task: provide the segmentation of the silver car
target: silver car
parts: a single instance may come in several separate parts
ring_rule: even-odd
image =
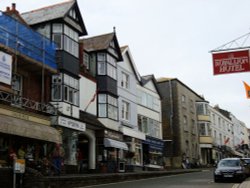
[[[245,168],[246,164],[245,163],[242,159],[238,158],[227,158],[220,160],[214,172],[214,182],[218,182],[222,180],[239,180],[241,181],[245,179],[246,177],[247,169]]]

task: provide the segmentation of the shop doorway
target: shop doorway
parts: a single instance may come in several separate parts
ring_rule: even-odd
[[[79,136],[78,134],[77,151],[77,155],[78,171],[80,173],[87,173],[89,168],[89,163],[88,165],[89,157],[89,139],[86,135],[80,134]]]

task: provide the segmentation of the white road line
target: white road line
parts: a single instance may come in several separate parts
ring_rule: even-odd
[[[234,188],[238,188],[240,184],[235,184],[231,187]]]

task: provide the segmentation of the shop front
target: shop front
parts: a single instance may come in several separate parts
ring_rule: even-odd
[[[128,147],[128,151],[125,151],[126,169],[128,171],[142,171],[143,167],[143,162],[142,145],[142,141],[147,139],[146,138],[145,133],[143,133],[137,130],[123,126],[120,129],[124,136],[124,141],[127,143]]]
[[[143,145],[143,158],[144,168],[145,170],[150,169],[162,169],[164,166],[163,161],[163,157],[164,141],[153,137],[147,136],[145,141],[142,141]]]
[[[22,146],[25,152],[25,158],[29,157],[30,159],[35,160],[42,160],[43,158],[48,156],[48,148],[51,144],[56,143],[61,143],[62,139],[60,134],[57,130],[50,126],[51,123],[49,118],[45,116],[34,114],[30,112],[25,112],[10,107],[6,107],[1,105],[0,110],[0,167],[13,165],[11,160],[10,162],[9,153],[14,151],[18,159],[18,151]]]
[[[55,128],[51,127],[51,122],[49,116],[40,115],[18,109],[10,106],[0,105],[0,184],[8,187],[12,187],[13,172],[14,162],[19,160],[23,161],[24,171],[25,173],[30,174],[36,172],[41,173],[45,175],[47,172],[47,168],[46,170],[44,161],[49,161],[50,157],[50,148],[56,143],[62,143],[62,138],[60,133]]]
[[[63,166],[65,173],[77,173],[78,169],[77,168],[77,150],[79,146],[79,140],[80,138],[80,142],[85,142],[85,138],[81,137],[83,136],[78,136],[80,135],[85,132],[86,132],[86,127],[85,123],[63,116],[52,117],[52,122],[54,126],[62,135],[62,147],[64,151],[64,155],[62,156],[63,160]]]
[[[101,131],[100,130],[97,134],[97,159],[98,169],[99,171],[104,173],[105,172],[111,173],[118,172],[125,172],[125,159],[124,155],[125,151],[128,151],[128,147],[126,143],[124,142],[123,141],[123,135],[119,132],[114,131],[105,129],[107,130]]]

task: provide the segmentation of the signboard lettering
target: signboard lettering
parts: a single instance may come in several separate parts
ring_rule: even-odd
[[[0,82],[10,85],[11,85],[12,69],[12,57],[9,55],[0,51]]]
[[[249,50],[246,50],[242,51],[234,51],[230,52],[216,53],[212,54],[213,58],[213,61],[214,75],[221,74],[233,73],[246,72],[250,71],[249,52]]]
[[[58,119],[58,125],[64,126],[65,127],[70,128],[75,130],[84,131],[86,130],[86,126],[85,123],[79,122],[65,117],[59,116]]]

